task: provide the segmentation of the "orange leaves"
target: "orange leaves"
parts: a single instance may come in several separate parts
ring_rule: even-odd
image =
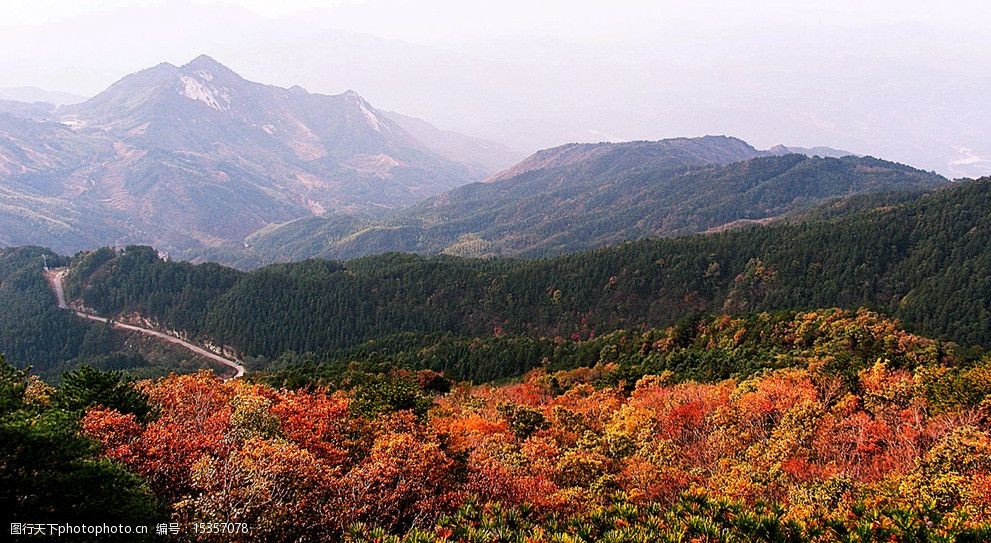
[[[500,388],[498,392],[500,397],[507,401],[524,405],[533,406],[539,405],[543,403],[548,399],[544,388],[538,384],[533,382],[526,382],[522,383],[509,385]]]
[[[732,394],[734,421],[744,426],[748,433],[756,437],[770,433],[786,411],[799,404],[817,401],[817,392],[807,373],[801,370],[786,369],[765,374],[742,382]]]
[[[195,492],[190,498],[180,502],[179,512],[186,520],[200,522],[229,522],[250,524],[253,536],[258,540],[271,539],[295,539],[286,537],[287,533],[295,533],[299,536],[313,537],[321,523],[324,504],[335,496],[335,490],[324,466],[308,452],[291,442],[253,437],[243,443],[240,448],[222,456],[203,455],[190,468]]]
[[[527,504],[539,507],[546,510],[555,508],[561,505],[561,500],[556,494],[560,488],[550,480],[547,470],[526,469],[530,467],[511,466],[485,454],[475,454],[468,458],[470,469],[465,490],[480,501],[498,502],[510,506],[515,506]]]
[[[350,434],[353,426],[348,414],[349,402],[343,394],[329,394],[324,391],[310,392],[284,391],[279,394],[277,403],[273,406],[272,411],[279,421],[285,436],[295,442],[318,458],[333,466],[343,466],[348,458],[353,438]]]
[[[860,382],[864,392],[864,398],[869,408],[873,410],[879,410],[887,406],[905,407],[912,401],[915,386],[912,373],[906,370],[891,370],[887,361],[879,359],[872,367],[862,370],[859,375]]]
[[[626,460],[620,473],[618,479],[620,486],[630,497],[631,501],[638,502],[650,502],[671,503],[682,492],[688,490],[693,478],[689,474],[682,470],[672,466],[660,465],[643,457],[633,456]]]
[[[190,433],[185,425],[178,421],[160,420],[148,425],[135,445],[135,455],[128,463],[140,474],[146,477],[158,494],[173,498],[177,498],[190,490],[192,484],[191,469],[194,463],[205,454],[219,454],[223,448],[222,434],[214,433]]]
[[[973,506],[978,517],[987,519],[991,518],[991,473],[984,473],[974,477],[971,483],[969,491],[970,496],[972,496],[974,501]]]
[[[99,443],[104,454],[111,458],[126,461],[130,459],[134,453],[133,444],[140,437],[142,429],[134,414],[122,414],[115,410],[100,408],[96,408],[88,410],[81,422],[82,432]]]
[[[530,473],[541,474],[549,474],[553,468],[557,458],[560,454],[561,450],[556,441],[550,438],[537,436],[534,436],[525,441],[520,448],[520,452],[527,468]]]
[[[143,389],[148,395],[151,403],[158,412],[160,419],[179,421],[186,425],[191,425],[196,431],[209,432],[215,431],[226,425],[226,420],[231,411],[229,401],[237,384],[223,382],[208,370],[190,375],[172,375],[153,383],[146,383]]]
[[[441,513],[451,509],[454,504],[454,462],[428,433],[422,435],[405,414],[399,413],[392,420],[386,421],[387,430],[377,436],[366,459],[343,477],[342,484],[346,494],[340,506],[343,515],[349,522],[370,521],[391,528],[421,526]]]
[[[674,383],[675,373],[641,377],[635,387],[596,388],[590,385],[617,368],[605,365],[552,375],[534,369],[522,382],[501,386],[456,385],[451,392],[436,396],[426,418],[393,408],[373,412],[359,410],[349,393],[323,390],[275,390],[262,385],[220,381],[207,374],[174,376],[142,384],[156,415],[146,424],[110,409],[91,409],[82,420],[83,431],[99,443],[106,456],[121,460],[143,475],[183,520],[244,519],[263,533],[274,526],[305,525],[322,539],[337,540],[351,523],[366,522],[394,531],[432,526],[439,516],[469,501],[532,508],[537,516],[574,515],[624,498],[636,503],[676,503],[684,492],[705,493],[711,497],[780,503],[789,519],[846,514],[860,501],[876,509],[912,507],[926,499],[947,510],[965,511],[973,519],[991,519],[991,442],[987,393],[990,371],[985,366],[902,368],[911,354],[924,358],[930,345],[901,332],[873,314],[837,311],[802,314],[789,321],[716,321],[711,328],[722,334],[717,347],[756,335],[774,335],[809,352],[801,355],[812,367],[764,371],[742,381]],[[844,349],[873,342],[888,345],[899,357],[894,364],[882,359],[859,372],[858,379],[832,369],[844,363],[824,342],[848,342]],[[447,388],[439,374],[419,373],[420,387]],[[940,389],[952,393],[934,407]]]
[[[449,436],[448,443],[451,451],[456,453],[465,452],[481,447],[486,443],[494,439],[503,440],[511,439],[511,434],[508,429],[508,423],[504,420],[498,420],[494,421],[477,414],[472,413],[460,418],[450,420],[444,428],[445,434]]]
[[[572,509],[608,501],[610,493],[620,489],[635,501],[669,501],[688,489],[704,489],[712,495],[751,501],[795,499],[795,519],[816,511],[823,505],[816,496],[842,497],[872,495],[881,503],[898,504],[899,497],[891,492],[892,482],[908,477],[935,439],[946,433],[950,418],[931,419],[917,400],[911,372],[890,370],[883,364],[860,374],[868,401],[848,393],[826,374],[794,368],[765,372],[743,382],[669,384],[669,378],[645,376],[628,397],[616,389],[598,390],[586,384],[572,384],[565,394],[550,399],[530,396],[530,409],[543,415],[547,428],[510,436],[507,429],[517,408],[507,407],[507,396],[523,401],[525,385],[465,390],[442,399],[433,422],[443,433],[452,451],[468,454],[469,485],[465,489],[480,499],[550,508],[554,502]],[[850,326],[850,318],[839,312],[827,318],[817,315],[811,320],[821,326]],[[538,483],[548,485],[540,496],[531,496],[525,489]],[[870,314],[857,316],[865,327],[873,326]]]
[[[713,428],[715,412],[729,404],[729,397],[734,385],[730,382],[712,385],[698,384],[667,386],[656,385],[648,386],[642,379],[630,400],[630,405],[647,410],[652,413],[656,421],[658,435],[677,444],[685,455],[694,455],[692,445],[704,441]]]
[[[802,483],[809,481],[816,475],[817,468],[805,458],[799,457],[792,457],[781,462],[781,469],[790,477],[797,482]]]
[[[873,461],[874,457],[884,451],[884,446],[891,433],[884,423],[873,419],[868,413],[857,412],[845,417],[828,416],[818,428],[815,444],[819,459],[823,464],[834,466],[836,470],[856,476],[862,476]]]

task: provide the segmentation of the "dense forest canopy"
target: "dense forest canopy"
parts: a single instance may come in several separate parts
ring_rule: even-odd
[[[60,310],[51,287],[42,272],[46,263],[52,268],[68,265],[71,260],[44,249],[33,247],[0,250],[0,354],[17,367],[31,366],[38,375],[56,382],[63,372],[82,365],[108,370],[124,370],[135,376],[163,375],[171,371],[189,371],[204,367],[205,362],[175,347],[115,330],[111,326],[81,319],[66,311]]]
[[[424,334],[446,332],[461,336],[528,335],[538,337],[589,338],[616,330],[668,325],[693,314],[866,306],[900,319],[908,329],[965,344],[991,345],[991,215],[991,180],[983,179],[912,197],[865,197],[839,204],[850,211],[837,214],[835,205],[809,213],[813,219],[686,238],[638,241],[595,251],[542,260],[478,259],[390,254],[344,262],[314,260],[269,266],[247,274],[212,264],[195,265],[163,260],[151,248],[104,249],[75,257],[67,292],[103,315],[138,313],[163,325],[234,347],[246,355],[272,358],[291,351],[325,353],[403,331]]]
[[[95,362],[94,357],[102,356],[113,350],[112,340],[106,330],[83,323],[70,314],[59,310],[50,288],[41,272],[46,261],[53,267],[69,261],[48,250],[32,247],[0,250],[0,342],[0,354],[5,354],[10,361],[23,365],[31,364],[40,369],[47,375],[57,375],[83,360]]]
[[[250,527],[244,541],[464,542],[485,541],[941,541],[976,542],[991,539],[991,362],[981,347],[990,344],[991,178],[920,194],[860,196],[818,208],[778,224],[679,239],[647,240],[547,260],[477,259],[390,254],[344,262],[313,260],[243,272],[213,264],[172,263],[151,247],[106,248],[65,258],[30,246],[0,252],[1,340],[12,364],[0,363],[0,425],[5,461],[0,466],[0,501],[15,518],[195,523],[227,521]],[[61,312],[41,270],[45,264],[68,267],[67,294],[74,303],[119,320],[140,317],[198,340],[232,346],[248,357],[249,377],[225,382],[208,372],[143,379],[120,357],[127,342],[111,330]]]
[[[746,222],[769,220],[813,207],[832,198],[861,194],[933,189],[948,183],[940,175],[869,157],[822,158],[795,154],[769,156],[734,138],[706,137],[629,143],[574,145],[543,151],[487,182],[469,184],[412,206],[389,219],[377,221],[346,220],[338,216],[306,218],[262,230],[250,236],[242,246],[205,252],[207,258],[240,265],[317,257],[346,259],[392,251],[469,256],[552,256],[648,237],[669,237],[689,235]]]
[[[460,542],[595,541],[743,542],[986,541],[991,535],[991,360],[902,330],[893,322],[869,311],[822,311],[720,317],[640,334],[618,333],[555,349],[548,364],[511,383],[470,386],[428,369],[352,367],[328,381],[318,374],[259,372],[251,380],[222,381],[207,372],[128,383],[120,374],[81,369],[68,373],[58,388],[0,362],[0,430],[6,461],[0,465],[0,498],[15,519],[42,514],[53,519],[145,523],[168,519],[183,526],[184,540],[213,541],[214,535],[191,532],[195,523],[230,522],[240,541]],[[86,486],[85,499],[68,486],[66,480]]]

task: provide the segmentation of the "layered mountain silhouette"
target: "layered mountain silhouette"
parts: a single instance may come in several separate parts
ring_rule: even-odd
[[[438,152],[352,91],[334,96],[312,94],[297,86],[289,89],[249,82],[211,58],[203,55],[180,67],[166,63],[126,76],[99,95],[78,104],[63,106],[6,102],[0,105],[0,245],[42,244],[68,251],[105,244],[150,243],[173,251],[239,241],[258,229],[302,217],[336,213],[364,216],[407,205],[482,177],[509,163],[505,156],[481,163],[471,157],[474,149],[496,147],[467,137],[461,150],[465,162],[453,158],[449,148]]]
[[[65,252],[107,245],[150,244],[181,257],[217,260],[244,266],[318,256],[344,258],[394,251],[481,256],[533,256],[555,254],[645,237],[688,235],[774,219],[830,199],[859,193],[930,188],[947,182],[942,177],[905,166],[827,148],[775,147],[763,152],[739,139],[722,136],[617,143],[571,144],[541,151],[516,164],[515,153],[500,145],[436,128],[425,121],[397,113],[379,111],[353,91],[330,96],[250,82],[205,54],[180,67],[166,63],[126,76],[98,95],[75,105],[0,101],[0,246],[41,244]]]
[[[35,87],[0,87],[0,102],[5,101],[14,101],[22,103],[43,103],[60,105],[77,103],[85,101],[85,97],[69,93],[48,90]]]
[[[948,182],[936,174],[869,157],[823,157],[824,150],[809,149],[802,155],[780,147],[763,152],[736,138],[707,136],[646,142],[574,144],[541,151],[508,170],[479,183],[469,184],[425,201],[386,220],[364,221],[334,217],[298,220],[253,234],[245,243],[250,257],[236,264],[260,263],[317,256],[349,258],[390,251],[451,254],[463,256],[543,256],[607,245],[631,239],[688,235],[770,220],[811,207],[826,200],[861,193],[928,189]]]

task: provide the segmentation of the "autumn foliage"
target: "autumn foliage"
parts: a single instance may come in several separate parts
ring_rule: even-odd
[[[792,344],[788,364],[766,360],[771,369],[713,382],[677,380],[669,373],[641,375],[633,382],[609,378],[624,374],[623,366],[603,361],[596,367],[560,372],[536,369],[514,384],[500,385],[456,385],[448,392],[422,390],[433,402],[425,415],[406,409],[356,409],[355,398],[369,396],[358,389],[277,390],[263,384],[219,380],[207,372],[141,383],[153,410],[147,422],[101,406],[88,410],[82,422],[83,432],[100,443],[104,456],[121,461],[146,480],[179,520],[247,522],[253,529],[246,539],[261,541],[665,541],[845,541],[986,540],[991,531],[991,367],[986,360],[965,363],[928,340],[900,331],[891,323],[869,313],[818,312],[799,315],[775,328],[773,341]],[[729,318],[709,322],[713,341],[742,342],[745,335]],[[868,342],[885,345],[891,358],[858,359],[855,352]],[[421,374],[397,372],[388,377],[414,383],[431,382]],[[659,350],[676,348],[657,339],[650,347]],[[850,364],[837,372],[838,359]]]

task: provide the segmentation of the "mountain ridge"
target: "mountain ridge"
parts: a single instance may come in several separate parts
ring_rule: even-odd
[[[847,153],[833,149],[777,147],[761,151],[739,138],[720,136],[612,143],[575,143],[542,150],[510,166],[511,150],[436,128],[419,119],[377,109],[352,90],[335,95],[312,94],[299,85],[287,88],[251,82],[205,54],[179,66],[165,62],[127,75],[83,103],[56,107],[0,103],[0,176],[6,213],[0,220],[0,245],[44,244],[66,252],[103,245],[152,244],[181,257],[268,262],[316,256],[349,258],[393,250],[471,256],[533,256],[557,254],[644,237],[685,235],[769,220],[827,199],[864,191],[928,188],[946,179],[868,157],[823,157]],[[775,196],[773,190],[787,190],[785,201]]]
[[[239,242],[257,229],[303,217],[333,213],[373,216],[488,175],[478,164],[463,164],[432,150],[353,91],[332,95],[312,94],[297,86],[289,89],[248,81],[209,56],[202,55],[181,66],[164,63],[126,75],[104,91],[82,103],[58,107],[0,102],[0,174],[9,215],[1,221],[0,245],[42,244],[69,251],[109,244],[151,243],[172,251]],[[37,230],[38,221],[49,225]]]
[[[246,246],[261,262],[292,260],[316,256],[347,259],[388,251],[453,254],[463,256],[547,256],[640,238],[688,235],[770,220],[810,207],[825,200],[862,193],[933,188],[948,182],[938,175],[870,157],[847,156],[836,158],[760,151],[741,140],[723,135],[644,142],[569,144],[538,152],[511,168],[480,182],[466,185],[424,201],[381,221],[344,221],[334,218],[312,218],[271,227],[246,238]]]
[[[320,352],[353,345],[385,333],[416,332],[474,335],[525,334],[552,337],[594,337],[613,330],[666,325],[692,315],[863,306],[903,319],[908,327],[938,338],[984,346],[991,344],[991,315],[981,300],[989,284],[989,216],[985,211],[991,198],[991,178],[940,186],[911,196],[859,195],[850,212],[832,216],[828,212],[816,220],[729,231],[713,235],[633,241],[593,250],[544,259],[477,259],[392,253],[340,262],[314,259],[241,272],[223,266],[166,261],[152,248],[103,249],[73,257],[66,293],[105,315],[138,314],[195,336],[230,345],[250,356],[277,356],[286,352]]]
[[[81,102],[87,99],[87,97],[71,93],[59,91],[55,91],[32,86],[23,86],[19,87],[0,87],[0,100],[5,101],[14,101],[24,103],[45,103],[54,105],[54,106]]]

